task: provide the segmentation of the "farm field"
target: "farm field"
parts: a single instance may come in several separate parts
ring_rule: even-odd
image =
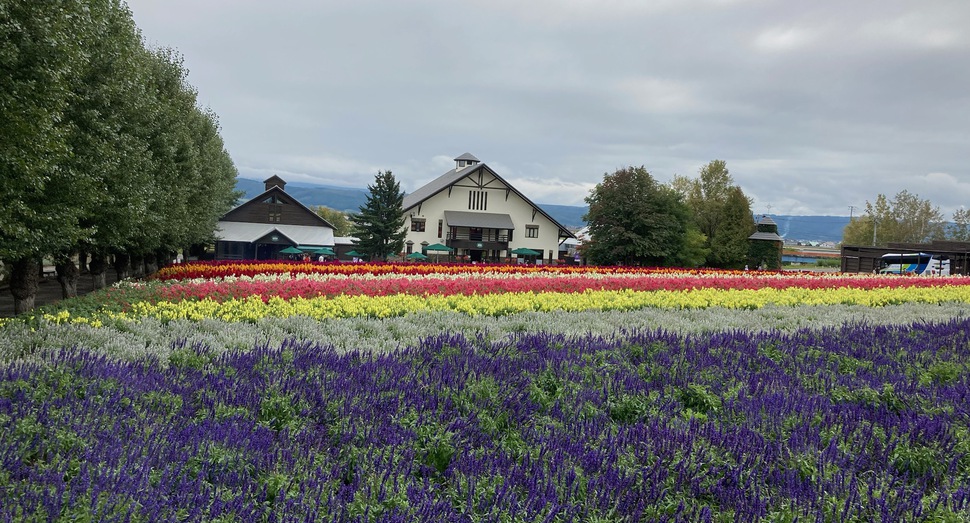
[[[620,268],[405,264],[236,263],[187,263],[166,268],[149,282],[128,282],[0,324],[0,520],[6,521],[968,521],[970,512],[970,279],[892,276]]]

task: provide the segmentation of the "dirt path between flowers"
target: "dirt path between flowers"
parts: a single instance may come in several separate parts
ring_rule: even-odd
[[[35,301],[35,306],[47,305],[62,300],[62,288],[54,276],[48,276],[41,279]],[[8,284],[0,281],[0,317],[14,317],[14,299]],[[84,295],[94,290],[93,277],[88,273],[82,273],[78,281],[78,295]],[[106,282],[109,286],[117,281],[116,272],[109,269],[106,273]]]

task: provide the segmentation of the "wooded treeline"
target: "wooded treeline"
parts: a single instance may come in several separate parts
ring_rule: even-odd
[[[0,216],[0,260],[12,266],[11,285],[17,313],[32,309],[43,257],[54,260],[66,296],[73,294],[79,271],[72,259],[82,253],[90,255],[89,271],[102,283],[109,259],[123,278],[133,266],[137,272],[171,260],[176,250],[211,240],[218,218],[234,205],[236,169],[224,145],[215,113],[197,106],[197,92],[187,81],[187,69],[174,49],[147,47],[125,3],[115,0],[3,0],[0,4]]]
[[[589,209],[584,218],[588,223],[591,238],[582,248],[589,263],[609,265],[616,264],[691,267],[701,266],[740,269],[749,264],[758,265],[761,260],[751,260],[749,236],[756,231],[751,208],[751,201],[734,182],[723,160],[714,160],[701,169],[696,179],[678,176],[668,184],[659,183],[644,167],[628,167],[607,174],[586,199]]]

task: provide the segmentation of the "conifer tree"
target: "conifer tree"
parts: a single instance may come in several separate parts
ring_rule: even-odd
[[[379,171],[375,178],[375,183],[368,186],[369,193],[365,204],[359,208],[360,212],[352,216],[353,234],[358,238],[354,248],[368,259],[386,261],[388,257],[402,251],[406,234],[403,207],[403,193],[400,189],[400,184],[389,170]]]

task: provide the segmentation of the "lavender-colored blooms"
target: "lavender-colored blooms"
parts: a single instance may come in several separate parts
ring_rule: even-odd
[[[175,345],[167,360],[118,361],[77,349],[52,352],[43,363],[10,364],[0,372],[0,521],[89,519],[103,521],[867,521],[960,520],[970,516],[970,320],[900,326],[858,325],[783,333],[741,331],[687,335],[662,331],[580,336],[537,332],[499,339],[446,332],[394,353],[343,351],[303,340],[259,345],[245,351],[213,352],[202,346]]]

